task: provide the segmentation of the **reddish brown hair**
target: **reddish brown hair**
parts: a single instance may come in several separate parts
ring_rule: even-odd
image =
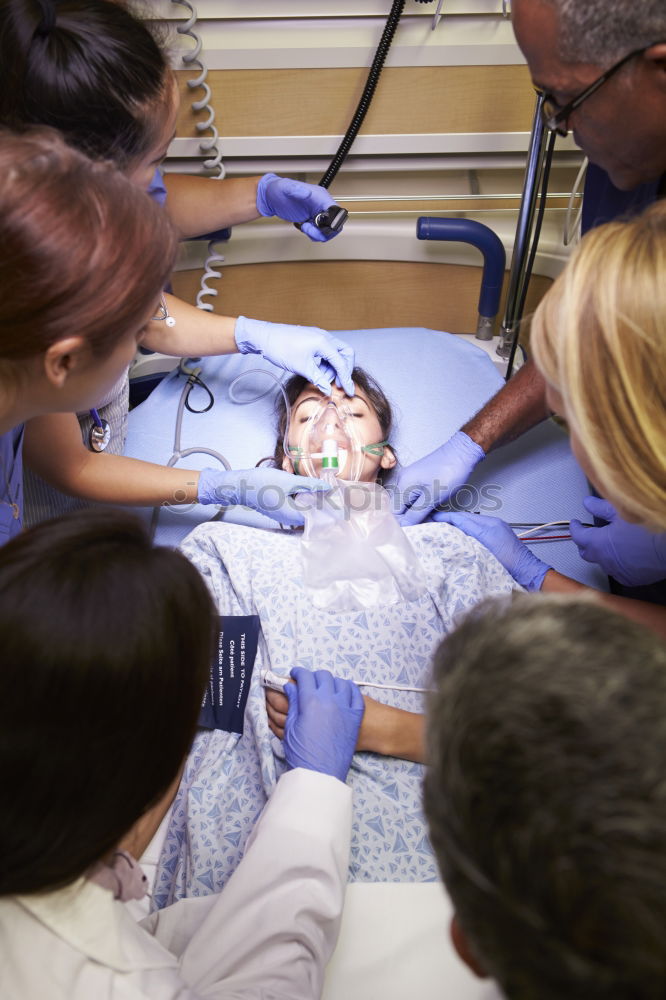
[[[164,210],[108,163],[95,163],[65,144],[54,130],[39,128],[20,135],[0,131],[0,361],[19,361],[45,352],[51,344],[73,333],[85,338],[96,356],[104,358],[125,335],[140,328],[171,272],[178,240]]]

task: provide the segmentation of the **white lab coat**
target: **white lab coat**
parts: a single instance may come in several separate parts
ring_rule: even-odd
[[[321,994],[324,967],[337,940],[346,882],[351,824],[351,791],[337,779],[299,768],[282,776],[250,839],[243,860],[221,894],[180,901],[137,924],[128,911],[108,890],[82,879],[62,890],[40,895],[0,898],[0,997],[4,1000],[237,1000],[312,1000]]]

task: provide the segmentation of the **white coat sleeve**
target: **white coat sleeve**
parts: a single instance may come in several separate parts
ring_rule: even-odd
[[[223,891],[215,898],[184,900],[162,910],[143,923],[161,943],[180,958],[182,979],[199,997],[216,1000],[231,997],[256,997],[313,1000],[322,994],[324,968],[331,955],[338,936],[348,870],[351,823],[351,790],[336,778],[298,768],[281,777],[250,838],[243,859]]]

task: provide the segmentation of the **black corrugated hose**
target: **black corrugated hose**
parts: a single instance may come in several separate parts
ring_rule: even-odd
[[[393,0],[392,6],[360,99],[358,105],[348,128],[328,168],[319,183],[323,188],[328,188],[337,174],[351,147],[361,126],[372,99],[384,62],[392,41],[405,5],[405,0]],[[418,0],[418,2],[430,2],[430,0]]]

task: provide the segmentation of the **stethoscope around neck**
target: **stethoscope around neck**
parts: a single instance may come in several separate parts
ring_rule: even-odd
[[[88,446],[91,451],[98,453],[104,452],[110,443],[111,435],[110,425],[105,419],[101,418],[96,408],[90,408],[89,413],[92,423],[88,436]],[[176,320],[169,314],[165,298],[162,294],[158,313],[150,321],[164,322],[169,327],[175,326]]]
[[[88,435],[88,446],[91,451],[98,453],[105,451],[110,441],[111,435],[111,430],[108,422],[100,417],[97,408],[91,408],[89,412],[92,422],[93,422]]]

